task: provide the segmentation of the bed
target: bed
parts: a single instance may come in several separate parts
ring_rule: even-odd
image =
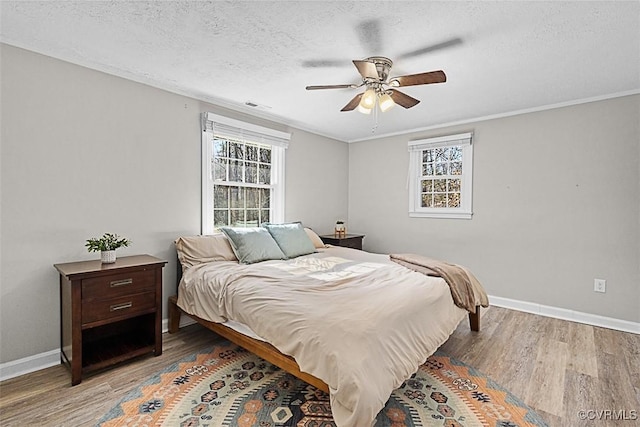
[[[452,291],[443,278],[424,274],[393,261],[389,255],[375,254],[343,247],[324,246],[315,233],[305,229],[313,250],[293,257],[283,253],[282,259],[268,259],[243,264],[242,254],[238,254],[233,236],[221,235],[181,238],[176,241],[181,268],[178,295],[170,298],[170,332],[177,332],[181,313],[185,313],[206,327],[322,390],[329,393],[334,420],[339,427],[370,427],[393,390],[400,386],[452,333],[463,318],[469,316],[471,329],[480,330],[479,306],[489,305],[484,291],[474,297],[473,311],[460,308],[454,302]]]

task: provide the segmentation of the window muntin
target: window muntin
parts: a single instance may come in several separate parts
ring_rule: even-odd
[[[410,161],[410,203],[409,212],[410,216],[419,217],[471,218],[472,166],[472,157],[471,134],[460,134],[414,141],[409,141]]]

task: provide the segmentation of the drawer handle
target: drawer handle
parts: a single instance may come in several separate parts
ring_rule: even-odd
[[[110,283],[110,287],[117,287],[127,285],[129,285],[133,283],[133,279],[131,278],[127,279],[111,281]]]
[[[110,310],[111,312],[119,310],[126,309],[132,307],[132,302],[129,302],[125,303],[112,305],[110,306]]]

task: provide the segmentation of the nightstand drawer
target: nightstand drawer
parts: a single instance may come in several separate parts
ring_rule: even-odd
[[[155,287],[155,270],[150,269],[148,270],[141,270],[107,276],[91,278],[82,280],[82,299],[99,299],[110,298],[143,292],[147,290],[153,290]]]
[[[85,324],[97,321],[101,321],[112,318],[126,316],[133,316],[148,310],[156,308],[155,292],[147,292],[102,300],[98,300],[82,303],[82,324]]]

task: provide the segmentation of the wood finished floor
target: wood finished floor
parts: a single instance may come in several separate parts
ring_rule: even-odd
[[[538,412],[552,427],[599,426],[640,426],[640,420],[632,421],[580,420],[577,412],[591,410],[634,411],[640,416],[640,335],[636,335],[499,308],[493,307],[483,312],[481,333],[470,332],[466,321],[462,323],[441,349],[448,354],[476,368],[519,397]],[[158,357],[145,357],[84,378],[81,384],[71,388],[69,372],[62,365],[49,368],[0,383],[0,426],[92,426],[126,394],[143,380],[170,364],[218,339],[214,334],[198,325],[182,328],[178,334],[164,334],[163,354]]]

